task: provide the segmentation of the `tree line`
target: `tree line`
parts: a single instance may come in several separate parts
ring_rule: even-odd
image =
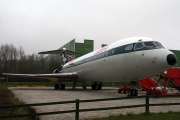
[[[46,56],[41,54],[41,55],[33,53],[34,54],[28,55],[26,54],[23,48],[23,47],[16,48],[13,44],[4,44],[0,46],[0,72],[7,73],[11,73],[28,74],[35,74],[48,73],[52,73],[52,71],[56,69],[60,69],[61,65],[61,60],[59,59],[58,61],[52,57],[47,59],[47,57]],[[16,80],[18,79],[16,78],[15,78]],[[12,79],[14,78],[9,78]],[[21,77],[20,79],[22,79]]]

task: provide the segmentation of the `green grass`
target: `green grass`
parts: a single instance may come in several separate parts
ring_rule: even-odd
[[[48,82],[6,82],[8,83],[4,82],[3,84],[8,87],[12,87],[21,86],[33,86],[31,85],[40,86],[48,86],[46,87],[50,86],[48,87],[53,86],[54,86],[54,83]]]
[[[4,106],[19,105],[24,104],[25,103],[19,100],[20,99],[15,98],[14,94],[8,89],[7,90],[7,86],[3,85],[0,85],[0,106]],[[29,107],[20,107],[18,108],[12,108],[4,109],[0,109],[0,116],[18,115],[27,114],[35,113],[35,110],[33,108]],[[24,117],[22,118],[17,118],[7,119],[10,120],[38,120],[38,118],[34,117]]]
[[[9,87],[24,86],[31,86],[33,85],[38,86],[42,86],[53,87],[55,83],[51,82],[6,82],[8,83],[4,82],[3,85],[7,85],[5,86]],[[64,82],[64,84],[68,87],[72,87],[73,86],[73,82]],[[123,83],[114,83],[114,86],[113,87],[115,87],[120,88],[118,87],[123,87]],[[112,87],[112,84],[113,83],[103,83],[103,87]],[[92,82],[91,84],[91,82],[88,82],[86,83],[87,87],[91,87]],[[82,85],[82,83],[78,82],[77,83],[77,87],[81,87]]]
[[[121,115],[115,116],[110,116],[106,118],[95,118],[85,119],[88,120],[180,120],[180,112],[169,112],[167,113],[150,113],[148,114],[144,113],[136,115],[134,114]]]

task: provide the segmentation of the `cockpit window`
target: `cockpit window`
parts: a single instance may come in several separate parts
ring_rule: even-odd
[[[133,44],[128,45],[125,49],[126,50],[131,50],[133,48]]]
[[[134,48],[135,50],[138,49],[142,49],[144,47],[142,43],[143,42],[139,42],[137,43],[136,43]]]
[[[144,42],[145,47],[152,47],[150,48],[156,47],[154,43],[152,41],[150,42]]]
[[[159,42],[155,41],[154,42],[155,46],[158,48],[163,48],[163,47]]]

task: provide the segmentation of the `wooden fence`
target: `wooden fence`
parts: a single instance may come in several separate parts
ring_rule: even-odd
[[[47,105],[64,104],[75,103],[75,109],[71,110],[63,111],[47,112],[41,113],[30,114],[16,115],[4,116],[0,116],[0,119],[11,118],[17,118],[31,116],[51,115],[54,114],[72,113],[75,113],[75,120],[79,120],[79,113],[82,112],[97,111],[108,110],[119,109],[130,108],[145,107],[145,112],[148,113],[149,113],[149,107],[152,106],[161,106],[176,105],[180,105],[180,101],[179,103],[165,103],[151,104],[149,103],[149,99],[152,98],[157,97],[155,98],[170,97],[180,97],[180,95],[175,95],[173,96],[146,96],[128,97],[109,98],[103,99],[97,99],[85,100],[81,100],[77,99],[72,101],[54,102],[47,103],[29,104],[20,105],[8,106],[1,106],[0,109],[16,108],[19,107],[42,106]],[[108,101],[118,100],[131,99],[137,99],[140,98],[145,98],[145,104],[132,105],[128,106],[122,106],[110,107],[98,108],[84,109],[80,109],[79,107],[80,103],[91,102]]]

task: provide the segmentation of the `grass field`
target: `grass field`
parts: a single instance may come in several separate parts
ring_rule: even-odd
[[[15,97],[10,90],[8,90],[6,85],[0,85],[0,106],[6,106],[17,105],[24,104],[23,102],[16,98]],[[21,114],[26,114],[35,113],[35,110],[33,108],[27,107],[22,107],[18,108],[12,108],[4,109],[0,109],[0,116],[16,115]],[[32,117],[22,117],[24,118],[19,118],[7,119],[10,120],[38,120],[38,118]]]
[[[40,86],[53,87],[55,83],[51,82],[6,82],[8,83],[4,82],[3,85],[7,85],[5,86],[9,87],[24,86]],[[113,83],[103,83],[103,86],[106,87],[113,87],[111,86],[116,87],[118,88],[123,86],[123,83],[114,83],[114,85],[111,84]],[[64,82],[67,87],[71,87],[73,83],[74,82]],[[86,83],[87,87],[90,87],[92,83],[90,82],[88,82]],[[77,87],[81,87],[82,85],[82,83],[78,82],[77,83]]]
[[[150,113],[148,114],[144,113],[136,115],[134,114],[121,115],[117,116],[112,116],[105,118],[99,118],[91,119],[93,118],[89,119],[85,119],[88,120],[180,120],[180,112],[170,112],[166,113]]]

